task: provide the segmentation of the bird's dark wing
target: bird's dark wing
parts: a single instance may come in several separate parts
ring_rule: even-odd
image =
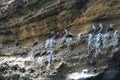
[[[32,47],[35,47],[38,43],[39,42],[35,42]]]
[[[46,51],[42,53],[41,56],[41,57],[47,54]]]
[[[40,56],[40,53],[36,53],[34,57],[35,58]]]
[[[108,31],[113,31],[113,28],[107,28],[109,29],[106,31],[110,32]]]

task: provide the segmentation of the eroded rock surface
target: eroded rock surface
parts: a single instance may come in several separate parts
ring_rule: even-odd
[[[86,33],[93,23],[97,24],[101,22],[103,23],[103,33],[106,33],[110,23],[114,23],[115,25],[114,29],[120,30],[120,26],[119,28],[120,22],[120,0],[0,0],[0,56],[0,70],[0,80],[14,80],[18,79],[23,80],[75,80],[74,76],[79,75],[80,77],[83,69],[88,69],[90,73],[91,76],[92,73],[92,77],[88,78],[88,80],[119,80],[120,71],[119,68],[120,64],[119,60],[120,56],[119,55],[120,49],[119,45],[114,46],[116,47],[111,47],[103,48],[103,53],[97,55],[96,57],[94,56],[95,52],[94,50],[89,54],[87,50],[87,41],[86,37],[79,43],[76,42],[76,40],[73,40],[73,44],[72,44],[70,49],[68,49],[66,45],[60,45],[56,46],[56,48],[53,60],[52,70],[50,71],[46,70],[46,68],[48,61],[47,62],[48,55],[46,55],[43,61],[43,62],[42,66],[39,61],[37,62],[36,63],[33,57],[37,51],[38,49],[42,51],[44,47],[44,42],[43,42],[51,31],[56,30],[62,32],[62,30],[66,28],[76,36],[79,33]],[[19,56],[21,52],[23,47],[27,47],[27,54],[28,55],[23,58]],[[39,42],[35,49],[31,50],[32,43],[33,43],[35,38],[38,38]],[[16,38],[20,43],[20,47],[18,48],[15,47],[15,42]],[[77,76],[77,80],[78,79],[80,78]],[[59,41],[62,39],[58,40]]]

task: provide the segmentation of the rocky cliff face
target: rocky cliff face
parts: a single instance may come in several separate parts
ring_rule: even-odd
[[[18,39],[20,41],[28,41],[30,38],[30,40],[36,37],[41,37],[48,34],[50,31],[55,30],[61,30],[65,28],[67,28],[72,32],[75,34],[81,32],[86,32],[91,26],[91,24],[96,23],[102,22],[104,25],[104,30],[109,27],[109,23],[113,23],[115,24],[115,28],[120,29],[119,27],[120,23],[119,24],[120,12],[120,0],[50,0],[52,1],[44,0],[1,0],[0,3],[0,41],[2,45],[14,42],[15,39]]]
[[[74,37],[74,41],[71,49],[67,49],[66,45],[62,45],[62,48],[59,44],[56,48],[53,60],[55,62],[52,66],[52,71],[50,72],[46,70],[47,63],[47,59],[43,60],[43,64],[41,67],[40,64],[35,64],[33,56],[34,56],[38,49],[42,51],[45,49],[43,49],[44,43],[41,42],[44,41],[47,37],[50,32],[54,30],[62,31],[65,27],[66,28],[76,36],[78,32],[85,33],[86,33],[93,23],[98,27],[98,23],[102,22],[104,27],[103,33],[105,33],[110,23],[114,23],[115,27],[113,28],[120,30],[120,26],[119,28],[120,22],[120,0],[0,0],[0,51],[1,49],[0,56],[1,54],[0,59],[1,60],[0,65],[0,79],[3,80],[10,79],[15,80],[19,78],[19,79],[26,80],[42,80],[40,79],[47,80],[73,80],[73,76],[72,73],[79,72],[86,68],[90,70],[90,72],[95,73],[95,75],[91,78],[87,80],[119,80],[119,76],[120,72],[119,65],[120,65],[119,58],[120,48],[118,44],[116,47],[112,47],[103,49],[105,53],[98,54],[95,58],[95,55],[94,57],[95,51],[91,52],[91,54],[88,54],[87,47],[87,38],[83,38],[83,41],[78,44]],[[27,57],[23,58],[22,58],[18,56],[22,51],[23,46],[27,47],[27,53],[28,53]],[[31,50],[31,45],[36,37],[37,38],[39,39],[39,43],[34,51]],[[14,45],[15,40],[19,40],[21,48],[15,48]],[[30,54],[32,53],[32,57],[28,54]],[[7,55],[8,56],[3,56],[3,55]],[[107,76],[111,75],[111,77]]]
[[[39,49],[41,53],[44,49],[42,48],[43,44],[39,43],[33,50],[29,49],[29,46],[27,49],[27,55],[24,57],[20,57],[19,55],[11,56],[0,56],[0,80],[17,80],[15,79],[24,80],[119,80],[120,78],[119,76],[120,72],[120,45],[119,45],[115,47],[107,48],[103,48],[101,44],[100,49],[103,50],[99,53],[95,53],[97,52],[94,50],[92,50],[89,54],[88,51],[86,42],[87,38],[86,37],[81,39],[80,43],[79,43],[74,39],[72,44],[70,48],[67,47],[66,44],[60,45],[56,45],[55,51],[54,52],[54,56],[52,60],[53,61],[50,70],[47,69],[49,54],[47,54],[41,57],[42,56],[35,58],[34,57],[38,50]],[[21,49],[22,48],[15,48],[9,47],[12,49],[8,51],[8,53],[15,52],[16,55],[17,51]],[[89,72],[85,74],[88,74],[86,75],[82,74],[82,72],[85,69],[89,70]],[[58,44],[61,40],[61,38],[58,39]],[[21,53],[22,52],[18,53],[21,54]],[[120,38],[119,39],[120,41]]]

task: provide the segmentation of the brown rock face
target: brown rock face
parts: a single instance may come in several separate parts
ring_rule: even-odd
[[[104,26],[104,32],[108,28],[110,23],[114,23],[115,25],[115,29],[120,29],[119,25],[120,25],[120,5],[120,0],[1,0],[0,3],[0,39],[1,47],[5,45],[5,44],[9,44],[15,41],[15,39],[18,39],[20,41],[26,41],[22,43],[24,43],[30,39],[31,40],[36,37],[43,37],[48,34],[49,34],[50,31],[55,30],[61,30],[65,28],[66,28],[75,34],[81,32],[86,32],[91,26],[91,24],[96,23],[102,22]]]

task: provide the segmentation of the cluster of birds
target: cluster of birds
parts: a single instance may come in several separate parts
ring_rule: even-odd
[[[119,43],[120,31],[119,30],[115,30],[114,32],[113,28],[114,24],[110,24],[109,29],[108,27],[107,33],[104,34],[102,33],[103,27],[102,23],[99,23],[99,27],[97,30],[96,27],[93,25],[92,29],[88,32],[88,46],[87,44],[88,48],[88,52],[91,53],[94,51],[95,51],[95,56],[99,54],[97,53],[103,53],[102,50],[104,48],[109,48],[107,49],[111,48],[110,49],[115,47],[119,45]]]
[[[69,35],[67,29],[65,29],[62,33],[62,35],[58,34],[60,33],[56,31],[52,31],[45,42],[44,49],[42,53],[40,53],[39,49],[34,56],[34,58],[42,57],[46,55],[48,55],[48,64],[47,69],[50,70],[50,67],[52,63],[53,55],[57,44],[58,42],[59,44],[58,39],[61,38],[61,35],[63,37],[62,42],[64,38],[65,39],[68,39],[66,41],[68,45],[69,48],[72,41],[73,36],[72,33],[69,33]],[[27,47],[23,47],[22,53],[20,55],[21,57],[25,57],[27,54]],[[38,39],[33,43],[32,48],[32,52],[34,49],[39,43]],[[19,43],[17,39],[15,42],[16,48],[19,48]]]
[[[114,31],[113,29],[113,25],[115,24],[110,24],[110,26],[107,31],[109,33],[103,34],[102,35],[103,27],[102,23],[99,23],[99,27],[97,29],[93,23],[93,25],[91,29],[87,32],[87,40],[88,52],[92,52],[90,51],[95,50],[96,53],[100,53],[101,51],[101,43],[103,46],[104,49],[107,45],[110,46],[117,46],[119,41],[120,32],[118,30]],[[34,56],[34,58],[35,58],[41,57],[46,55],[50,56],[48,58],[48,64],[47,69],[49,70],[52,63],[53,55],[57,45],[61,42],[62,42],[62,45],[64,41],[66,43],[68,48],[70,48],[73,41],[73,34],[66,29],[63,30],[65,31],[63,31],[61,36],[60,33],[56,31],[52,31],[45,42],[44,48],[45,48],[43,52],[41,54],[39,50]],[[77,37],[77,43],[79,43],[81,41],[82,37],[82,33],[79,33]],[[23,56],[27,54],[27,48],[25,48],[27,47],[23,48],[23,50],[20,56]],[[38,46],[38,40],[36,40],[33,45],[32,48],[34,48],[37,44]],[[18,41],[17,42],[17,39],[15,43],[17,48],[19,45]],[[112,37],[110,41],[112,41],[108,43],[107,39],[108,40],[111,37]],[[61,41],[57,41],[59,40],[61,39]]]

